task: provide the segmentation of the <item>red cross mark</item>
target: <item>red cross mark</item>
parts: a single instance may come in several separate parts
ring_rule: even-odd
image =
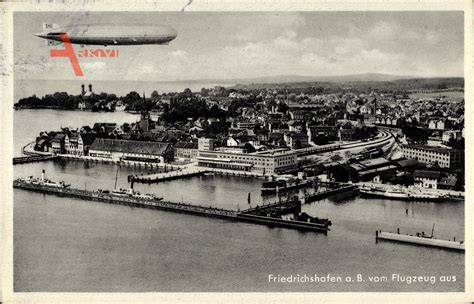
[[[81,68],[76,55],[74,51],[74,49],[70,41],[70,39],[67,33],[62,33],[60,37],[64,45],[64,49],[56,50],[50,50],[50,56],[53,57],[68,57],[72,66],[73,69],[76,76],[82,76],[84,75]]]

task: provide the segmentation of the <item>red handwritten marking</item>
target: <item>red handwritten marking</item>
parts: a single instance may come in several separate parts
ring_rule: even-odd
[[[97,58],[102,58],[106,57],[113,58],[117,58],[119,54],[118,49],[112,50],[95,49],[85,50],[79,50],[77,56],[71,43],[70,38],[67,33],[59,35],[61,39],[64,44],[64,49],[58,50],[50,50],[50,57],[68,57],[73,68],[74,72],[76,76],[84,76],[77,57],[82,58],[82,57]]]
[[[60,50],[50,50],[50,56],[53,57],[68,57],[72,66],[73,69],[76,76],[82,76],[84,75],[80,66],[72,45],[70,42],[70,38],[69,38],[68,34],[61,34],[61,36],[60,37],[64,44],[64,49]]]

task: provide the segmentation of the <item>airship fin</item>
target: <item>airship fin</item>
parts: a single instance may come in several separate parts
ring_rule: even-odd
[[[43,30],[49,30],[57,28],[59,28],[59,25],[54,23],[43,23]]]

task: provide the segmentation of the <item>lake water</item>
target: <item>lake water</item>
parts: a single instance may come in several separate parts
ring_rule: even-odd
[[[464,203],[428,203],[356,198],[341,200],[328,199],[303,206],[303,210],[311,215],[329,218],[333,224],[327,235],[207,218],[46,195],[14,189],[14,291],[73,292],[100,292],[261,291],[464,291],[464,271],[465,255],[458,252],[386,242],[375,243],[376,229],[395,231],[399,226],[402,233],[430,232],[434,222],[436,238],[464,240]],[[263,202],[259,192],[262,179],[205,176],[151,185],[136,184],[137,191],[161,194],[166,199],[233,209],[248,207],[246,194],[251,193],[252,205]],[[15,111],[15,151],[20,151],[19,147],[33,140],[40,130],[54,130],[66,124],[77,127],[97,121],[134,121],[138,117],[123,113],[92,113],[45,110]],[[42,169],[46,169],[46,175],[53,180],[64,180],[74,187],[90,189],[113,188],[117,167],[112,165],[71,161],[52,161],[14,166],[14,177],[40,175]],[[367,282],[313,283],[273,283],[268,281],[268,275],[306,275],[311,276],[340,276],[344,279],[349,276],[355,279],[360,273]],[[392,274],[434,276],[436,283],[411,283],[391,281]],[[142,173],[137,168],[122,167],[118,171],[117,186],[127,187],[126,175]],[[369,282],[369,276],[388,276],[388,282]],[[454,276],[457,281],[441,282],[441,278]],[[276,197],[269,197],[266,201],[275,201]]]

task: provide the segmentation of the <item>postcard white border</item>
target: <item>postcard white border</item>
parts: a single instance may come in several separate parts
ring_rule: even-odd
[[[472,200],[473,196],[473,174],[471,169],[473,144],[471,136],[474,126],[469,118],[473,110],[472,102],[473,90],[473,81],[472,77],[473,65],[472,54],[473,38],[472,1],[360,1],[345,2],[341,1],[224,1],[194,0],[192,4],[186,7],[186,11],[364,11],[417,11],[460,10],[464,11],[465,30],[465,71],[466,163],[465,238],[466,242],[465,265],[465,292],[435,293],[417,293],[390,292],[376,293],[358,292],[272,293],[268,292],[256,293],[82,293],[35,293],[13,292],[13,191],[11,185],[13,177],[12,155],[13,125],[13,42],[12,35],[13,11],[80,11],[84,10],[103,11],[179,11],[187,4],[189,0],[145,1],[115,1],[105,0],[101,2],[64,0],[65,4],[57,3],[47,3],[33,4],[28,2],[18,3],[0,3],[3,21],[3,54],[2,101],[0,109],[1,125],[0,141],[1,195],[0,217],[1,221],[1,298],[4,303],[69,302],[176,302],[205,303],[214,302],[222,302],[226,303],[243,302],[257,303],[332,302],[340,303],[366,301],[387,303],[394,302],[446,303],[457,302],[469,302],[474,300],[473,259],[473,237],[474,233]]]

